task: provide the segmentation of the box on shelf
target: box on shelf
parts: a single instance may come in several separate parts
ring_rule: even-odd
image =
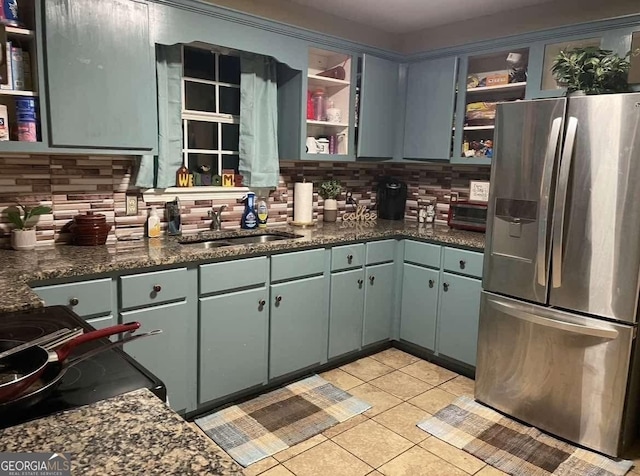
[[[10,141],[9,131],[9,127],[8,110],[6,105],[0,105],[0,141]]]
[[[494,124],[496,112],[496,107],[497,103],[493,102],[475,102],[467,104],[466,108],[465,121],[468,126],[481,126]]]
[[[13,90],[25,90],[24,73],[23,52],[22,48],[12,46],[11,49],[12,73],[13,79]]]
[[[509,84],[510,75],[508,70],[501,70],[499,71],[494,71],[470,74],[467,76],[467,89],[473,89],[479,87],[494,87]]]
[[[23,50],[23,62],[24,84],[24,89],[27,91],[34,91],[31,71],[31,60],[29,52]]]
[[[0,85],[0,89],[9,90],[13,89],[12,61],[12,57],[11,53],[12,49],[12,45],[9,40],[5,45],[4,55],[6,59],[7,73],[7,82]]]

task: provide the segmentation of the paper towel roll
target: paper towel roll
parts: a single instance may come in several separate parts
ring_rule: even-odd
[[[302,183],[294,183],[294,222],[304,224],[312,223],[313,219],[313,183],[307,182]]]

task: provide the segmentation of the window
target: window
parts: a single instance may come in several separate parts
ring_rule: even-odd
[[[204,171],[210,175],[222,175],[222,170],[233,170],[237,175],[239,160],[240,77],[240,59],[236,56],[222,54],[208,49],[183,46],[182,109],[183,139],[183,160],[191,172],[198,173]],[[200,184],[196,178],[196,184],[209,185],[205,179]]]

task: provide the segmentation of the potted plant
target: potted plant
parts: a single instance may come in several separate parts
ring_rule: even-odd
[[[16,228],[12,230],[11,245],[16,250],[30,250],[34,248],[36,244],[36,232],[35,228],[30,226],[32,219],[41,215],[51,213],[51,208],[46,206],[40,206],[30,207],[19,204],[6,212],[9,220]]]
[[[568,93],[593,94],[624,92],[629,90],[627,79],[630,66],[631,51],[622,57],[610,50],[606,50],[596,47],[581,47],[560,52],[554,61],[551,71],[559,85],[566,87]]]
[[[336,198],[341,194],[342,187],[339,181],[335,180],[324,181],[320,186],[319,194],[324,200],[324,211],[323,216],[325,222],[335,222],[337,218],[337,202]]]

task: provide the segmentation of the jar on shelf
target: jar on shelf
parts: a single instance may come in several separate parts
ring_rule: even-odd
[[[318,121],[327,121],[326,112],[327,107],[326,102],[326,96],[324,90],[319,89],[314,92],[312,97],[313,101],[314,115],[314,119]]]

